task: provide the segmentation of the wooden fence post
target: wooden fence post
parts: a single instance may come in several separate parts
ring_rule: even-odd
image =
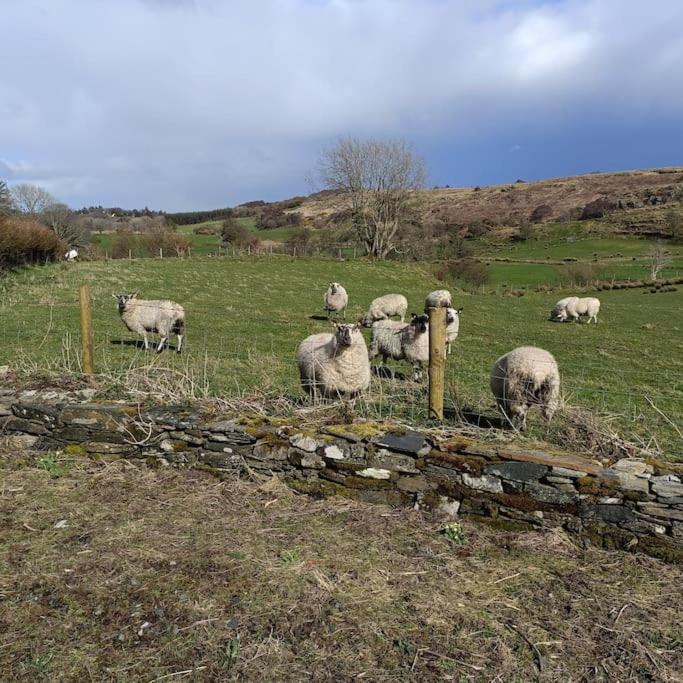
[[[159,248],[159,252],[160,258],[164,259],[163,258],[163,248],[161,247]]]
[[[428,370],[429,384],[429,417],[434,419],[443,420],[445,373],[446,331],[446,308],[429,308],[429,366]]]
[[[129,248],[128,253],[129,260],[132,260],[132,250],[130,249]]]
[[[79,289],[80,319],[82,347],[82,363],[84,374],[89,375],[94,375],[93,356],[93,345],[92,314],[90,292],[90,285],[81,285]]]

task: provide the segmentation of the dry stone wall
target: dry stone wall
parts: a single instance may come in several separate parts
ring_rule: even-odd
[[[64,450],[97,458],[142,458],[153,464],[207,468],[223,476],[239,476],[253,472],[280,477],[296,490],[318,496],[342,495],[369,502],[398,506],[414,506],[446,514],[478,517],[504,529],[559,526],[595,544],[609,548],[637,549],[670,561],[683,560],[683,465],[627,458],[607,466],[585,455],[513,446],[509,444],[407,431],[373,423],[327,426],[314,433],[301,428],[294,420],[237,415],[216,415],[192,406],[146,407],[120,403],[88,403],[88,391],[75,394],[0,391],[0,431],[6,443],[17,449]]]

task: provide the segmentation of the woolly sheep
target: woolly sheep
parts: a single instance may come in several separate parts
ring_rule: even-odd
[[[554,307],[551,313],[550,318],[551,320],[566,321],[568,316],[567,307],[570,303],[574,301],[578,301],[578,297],[565,297],[557,302]]]
[[[405,321],[405,315],[407,310],[408,304],[406,297],[400,294],[388,294],[377,298],[372,301],[368,310],[363,319],[362,324],[367,327],[371,327],[374,322],[386,319],[392,316],[399,316],[401,322]]]
[[[566,305],[566,313],[573,320],[579,320],[581,316],[588,316],[588,323],[589,325],[592,319],[597,325],[597,318],[600,308],[600,303],[599,299],[592,297],[587,297],[583,298],[575,298]]]
[[[370,382],[370,370],[368,352],[359,324],[334,324],[336,328],[335,333],[322,333],[311,335],[301,342],[297,350],[297,359],[302,387],[313,397],[336,398],[344,394],[353,397],[366,390]]]
[[[499,409],[510,424],[523,430],[526,428],[526,414],[531,405],[540,405],[545,421],[550,421],[558,406],[560,382],[558,366],[553,356],[543,349],[528,346],[517,348],[497,359],[491,371],[490,385]]]
[[[452,342],[456,340],[459,332],[459,314],[463,309],[448,308],[446,316],[446,342],[447,354],[450,355]]]
[[[340,284],[336,282],[329,283],[329,285],[324,295],[324,308],[329,319],[329,313],[343,311],[343,317],[346,318],[346,308],[348,304],[348,295],[344,287]]]
[[[427,313],[429,308],[448,308],[452,306],[452,301],[450,292],[447,290],[435,290],[426,297],[424,312]]]
[[[167,343],[171,333],[177,334],[177,353],[181,352],[185,322],[185,313],[182,306],[169,300],[145,300],[136,298],[138,293],[113,295],[117,300],[117,305],[119,313],[123,322],[129,330],[143,336],[145,351],[149,348],[147,333],[157,333],[161,337],[156,352],[161,352]]]
[[[413,314],[410,323],[387,320],[376,321],[372,327],[372,339],[370,349],[370,358],[381,355],[385,364],[388,358],[396,360],[405,360],[413,366],[413,378],[418,381],[422,375],[422,366],[429,362],[429,337],[428,316],[423,314],[419,316]]]
[[[78,256],[78,252],[77,250],[72,248],[66,252],[65,257],[64,255],[65,260],[71,262],[76,260]]]

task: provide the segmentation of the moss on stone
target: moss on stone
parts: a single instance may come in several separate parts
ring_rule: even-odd
[[[384,434],[387,430],[385,424],[368,421],[366,422],[359,422],[348,424],[338,424],[328,425],[326,428],[330,431],[338,432],[340,434],[347,433],[365,439]],[[391,433],[397,433],[394,429]]]
[[[600,487],[595,476],[588,475],[578,479],[576,484],[578,489],[580,493],[587,494],[597,495],[599,493]]]
[[[79,444],[70,444],[64,447],[63,452],[65,455],[74,456],[85,456],[86,452],[85,448]]]
[[[683,564],[683,548],[674,546],[662,539],[652,536],[640,537],[639,544],[641,549],[648,554],[659,559],[675,564]]]

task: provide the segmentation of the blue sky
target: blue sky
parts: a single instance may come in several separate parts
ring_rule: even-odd
[[[341,136],[404,138],[427,162],[430,184],[478,185],[609,170],[683,164],[683,2],[620,0],[509,1],[493,0],[60,0],[2,0],[0,12],[0,179],[41,184],[70,205],[96,204],[186,210],[230,205],[252,199],[274,199],[312,191],[307,180],[323,147]]]

